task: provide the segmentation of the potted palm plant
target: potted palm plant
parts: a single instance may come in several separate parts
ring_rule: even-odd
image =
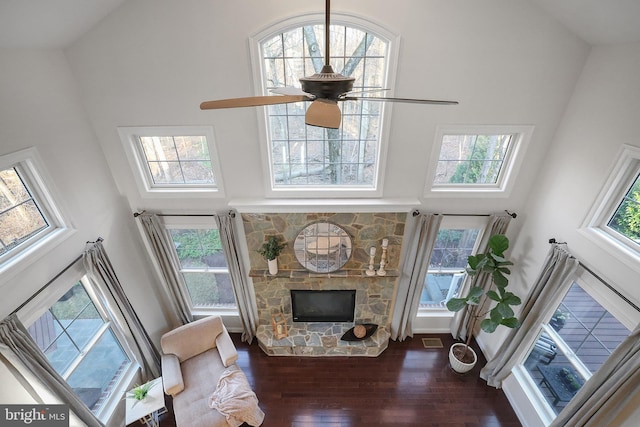
[[[471,370],[477,361],[477,356],[469,344],[479,321],[482,330],[488,333],[492,333],[501,325],[511,328],[516,328],[520,326],[520,321],[515,317],[512,306],[521,305],[521,298],[506,289],[509,283],[508,276],[511,272],[508,267],[514,264],[504,257],[504,253],[509,247],[509,240],[505,235],[497,234],[489,239],[487,252],[469,256],[468,261],[467,273],[474,277],[474,281],[466,296],[450,299],[446,305],[448,310],[455,312],[459,311],[466,307],[475,308],[472,312],[466,343],[454,343],[450,349],[449,357],[452,368],[457,372],[463,373]],[[478,275],[482,271],[491,277],[492,285],[488,291],[477,285]]]
[[[273,275],[277,274],[278,270],[277,258],[286,245],[286,243],[281,242],[280,238],[273,236],[269,236],[269,237],[258,250],[257,252],[263,256],[267,259],[269,272],[272,276]]]

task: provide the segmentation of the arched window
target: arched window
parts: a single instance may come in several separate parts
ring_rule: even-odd
[[[327,190],[353,189],[366,191],[376,190],[378,186],[383,112],[384,103],[359,100],[339,102],[343,119],[339,129],[329,129],[305,125],[305,113],[310,103],[306,102],[270,106],[266,108],[266,126],[271,185],[272,189]],[[256,38],[260,61],[261,85],[264,94],[270,94],[271,89],[288,86],[300,87],[299,78],[319,73],[324,63],[324,28],[322,17],[282,29],[264,32]],[[330,62],[336,72],[355,78],[353,92],[375,92],[376,96],[384,95],[377,91],[388,87],[390,39],[361,26],[346,22],[330,26]]]

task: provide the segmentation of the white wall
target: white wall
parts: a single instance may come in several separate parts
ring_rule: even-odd
[[[638,133],[638,119],[640,115],[640,44],[593,48],[587,62],[537,181],[534,192],[527,206],[522,228],[516,239],[512,254],[519,267],[514,283],[522,290],[530,288],[549,249],[548,239],[553,237],[560,241],[568,241],[568,249],[581,261],[594,270],[634,303],[640,306],[640,289],[637,285],[638,273],[619,260],[615,253],[610,253],[586,238],[579,230],[604,183],[621,145],[628,144],[640,147],[640,137]],[[490,348],[494,344],[492,337],[484,336],[485,345]],[[531,425],[537,425],[532,413],[522,409],[530,417]],[[636,412],[635,421],[640,416],[640,412]],[[509,386],[518,387],[510,381]]]
[[[0,318],[4,318],[83,252],[86,241],[93,241],[99,236],[104,238],[104,244],[124,289],[152,337],[158,342],[160,334],[166,331],[168,326],[145,253],[139,240],[131,212],[124,197],[119,194],[80,100],[79,92],[64,54],[60,51],[20,50],[0,50],[0,155],[36,146],[51,179],[62,199],[56,200],[70,216],[75,233],[61,243],[56,248],[22,271],[12,271],[8,281],[3,276],[0,287]],[[6,380],[7,371],[1,370],[0,376],[3,392],[12,383]]]
[[[339,0],[332,2],[332,10],[368,19],[401,36],[395,96],[442,98],[459,100],[460,106],[440,107],[394,103],[386,165],[384,200],[403,198],[418,200],[425,209],[455,212],[490,212],[503,209],[522,210],[529,190],[588,53],[588,46],[525,0],[488,0],[481,2],[428,0],[391,2],[384,0],[353,1]],[[187,0],[129,0],[67,52],[81,88],[88,113],[120,191],[126,195],[132,208],[167,210],[208,210],[225,207],[233,200],[264,199],[263,164],[260,145],[266,143],[257,126],[258,108],[206,111],[198,110],[202,100],[255,95],[248,44],[250,36],[279,21],[302,14],[321,12],[325,2],[302,2],[295,0],[280,0],[276,2]],[[464,199],[456,198],[423,199],[426,171],[437,124],[462,124],[535,125],[535,129],[526,160],[517,174],[517,191],[510,197]],[[131,170],[116,131],[117,126],[190,125],[213,125],[227,193],[226,199],[161,200],[141,197],[135,186]]]

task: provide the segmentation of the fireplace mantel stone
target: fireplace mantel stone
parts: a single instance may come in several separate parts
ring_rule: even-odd
[[[260,347],[269,356],[362,356],[375,357],[379,355],[387,348],[390,335],[386,328],[380,328],[369,338],[359,341],[344,341],[340,340],[343,334],[352,327],[353,323],[311,323],[296,322],[293,326],[289,326],[289,336],[279,340],[275,339],[271,326],[265,325],[259,325],[256,336]]]

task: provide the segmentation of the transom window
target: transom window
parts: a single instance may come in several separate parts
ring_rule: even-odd
[[[119,391],[123,382],[128,380],[130,370],[134,367],[133,360],[124,350],[117,332],[103,307],[91,297],[89,280],[84,277],[73,286],[28,327],[28,332],[43,352],[52,366],[56,370],[91,411],[101,418],[110,416],[105,413],[108,403],[121,398]]]
[[[236,311],[237,307],[226,257],[223,251],[219,232],[213,220],[208,218],[207,224],[178,224],[189,218],[164,217],[168,232],[174,244],[174,249],[180,264],[180,272],[184,280],[185,291],[189,295],[192,310],[202,312]]]
[[[49,227],[48,221],[44,215],[27,184],[22,177],[18,166],[0,171],[0,256],[11,251]]]
[[[624,145],[600,193],[585,222],[585,227],[579,230],[599,244],[604,244],[617,254],[622,255],[619,259],[631,267],[639,271],[640,251],[640,148],[628,145]]]
[[[447,196],[447,193],[452,196],[463,194],[470,196],[479,195],[491,192],[508,194],[514,186],[515,173],[522,161],[523,154],[532,132],[532,127],[526,126],[458,126],[456,127],[439,127],[431,157],[425,196]]]
[[[441,148],[434,184],[496,184],[509,150],[513,135],[447,135],[443,136]]]
[[[635,177],[633,183],[622,199],[607,223],[608,228],[623,236],[624,239],[629,241],[636,245],[640,245],[640,172]]]
[[[212,166],[207,143],[205,136],[181,136],[159,137],[138,137],[139,148],[144,155],[150,177],[154,186],[167,186],[187,184],[196,185],[215,185]]]
[[[177,126],[173,127],[150,127],[146,128],[126,127],[118,129],[141,195],[170,196],[180,191],[181,196],[198,195],[204,192],[222,196],[222,186],[219,162],[215,147],[212,128],[205,126]]]
[[[339,102],[343,119],[339,129],[328,129],[305,125],[305,113],[309,103],[305,102],[268,106],[266,112],[272,190],[285,189],[338,189],[377,190],[379,175],[378,166],[380,156],[383,103],[360,100]],[[270,94],[271,89],[288,86],[300,87],[298,78],[319,73],[324,63],[324,26],[319,23],[304,25],[262,38],[259,45],[261,67],[261,82],[265,94]],[[352,25],[330,25],[331,56],[330,61],[336,72],[356,78],[353,92],[374,91],[387,87],[389,41],[379,35]]]
[[[61,210],[53,200],[57,200],[52,190],[51,181],[35,148],[27,149],[0,156],[0,283],[3,283],[4,272],[10,269],[25,268],[73,232],[69,227],[68,222]]]

